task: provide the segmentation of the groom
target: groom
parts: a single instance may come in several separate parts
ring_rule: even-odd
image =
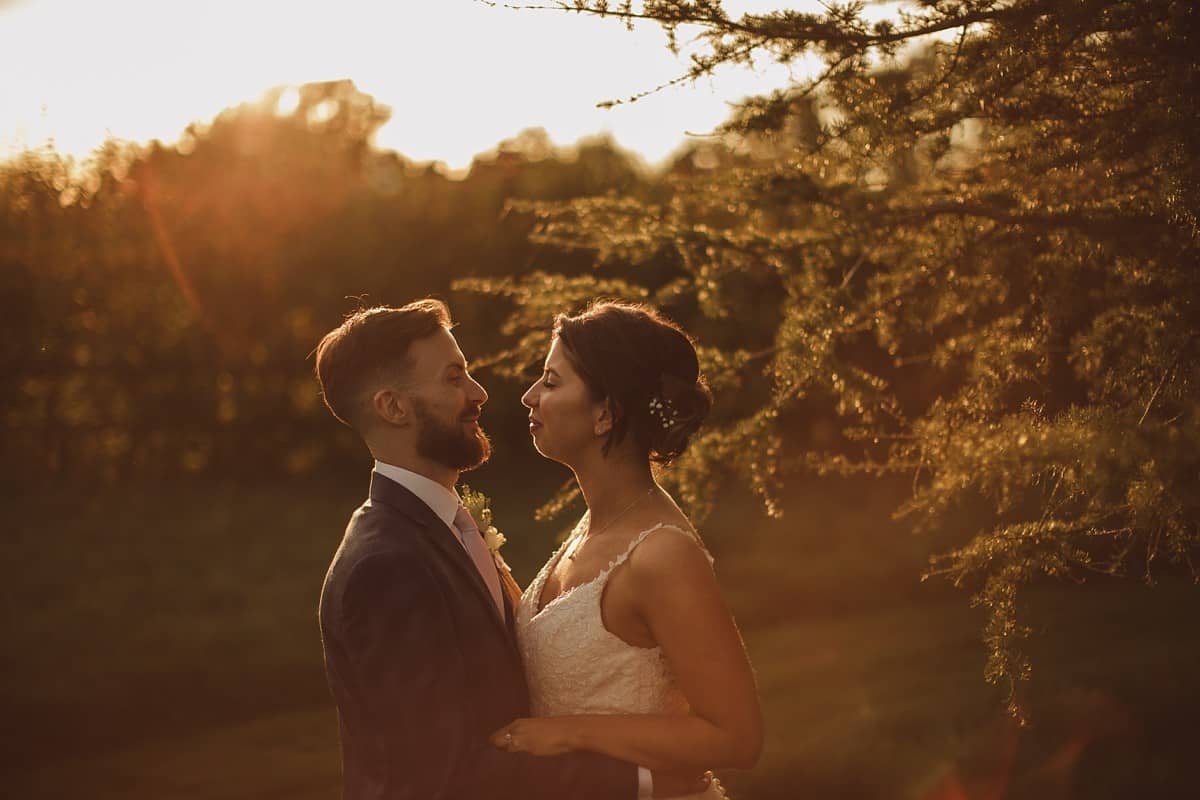
[[[490,800],[538,798],[570,800],[627,800],[700,791],[704,784],[689,777],[658,773],[588,752],[542,758],[493,748],[487,737],[515,718],[529,716],[529,698],[513,628],[515,609],[475,523],[453,489],[460,475],[488,459],[491,445],[477,422],[488,393],[469,375],[466,361],[451,333],[450,313],[441,301],[426,299],[398,308],[372,308],[356,312],[322,339],[316,350],[316,372],[328,409],[360,435],[376,460],[368,499],[353,515],[325,579],[318,612],[328,681],[338,709],[345,800]]]

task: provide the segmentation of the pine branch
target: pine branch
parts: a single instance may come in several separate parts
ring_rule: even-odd
[[[989,23],[1020,19],[1028,21],[1053,12],[1058,5],[1051,0],[979,10],[884,33],[855,33],[845,30],[843,21],[833,14],[822,16],[798,12],[782,11],[764,15],[745,14],[738,21],[722,14],[682,11],[670,13],[671,7],[686,8],[687,3],[657,3],[668,10],[656,12],[636,11],[627,6],[613,8],[606,2],[559,3],[552,5],[503,3],[476,0],[484,5],[522,11],[545,11],[570,12],[631,22],[645,21],[672,27],[690,24],[699,25],[724,33],[737,33],[757,40],[760,47],[772,42],[851,44],[862,50],[898,43],[947,31]]]
[[[1138,421],[1138,426],[1142,425],[1147,417],[1154,403],[1163,387],[1172,375],[1183,353],[1178,353],[1172,362],[1169,367],[1165,370],[1161,379],[1157,385],[1148,401],[1142,414]]]
[[[889,211],[884,218],[887,223],[903,225],[914,223],[925,223],[939,216],[977,217],[1008,225],[1041,228],[1069,228],[1097,232],[1113,232],[1124,226],[1132,225],[1148,228],[1169,228],[1168,222],[1157,215],[1124,213],[1108,210],[1050,212],[1010,212],[986,204],[954,201],[950,202],[933,202]]]

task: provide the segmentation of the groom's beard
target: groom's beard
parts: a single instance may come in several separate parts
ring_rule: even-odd
[[[469,429],[461,418],[456,424],[447,425],[437,418],[421,400],[413,397],[413,408],[419,427],[416,445],[418,455],[431,461],[461,472],[470,471],[485,463],[491,455],[491,441],[477,424]]]

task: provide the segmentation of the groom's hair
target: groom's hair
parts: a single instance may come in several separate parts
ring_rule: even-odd
[[[361,434],[365,423],[370,417],[371,397],[377,388],[390,382],[402,382],[412,365],[409,349],[414,342],[432,335],[439,329],[453,327],[448,307],[441,301],[427,298],[396,308],[383,306],[360,309],[348,315],[339,326],[325,335],[316,348],[315,371],[325,403],[336,418]]]

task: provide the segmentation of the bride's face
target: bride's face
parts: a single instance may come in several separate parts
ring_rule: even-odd
[[[601,428],[605,403],[595,400],[587,386],[564,353],[564,347],[559,339],[555,338],[545,362],[542,376],[533,383],[522,397],[522,403],[530,409],[530,431],[536,450],[545,457],[566,464],[572,463],[578,455],[590,447],[598,447],[603,440]]]

